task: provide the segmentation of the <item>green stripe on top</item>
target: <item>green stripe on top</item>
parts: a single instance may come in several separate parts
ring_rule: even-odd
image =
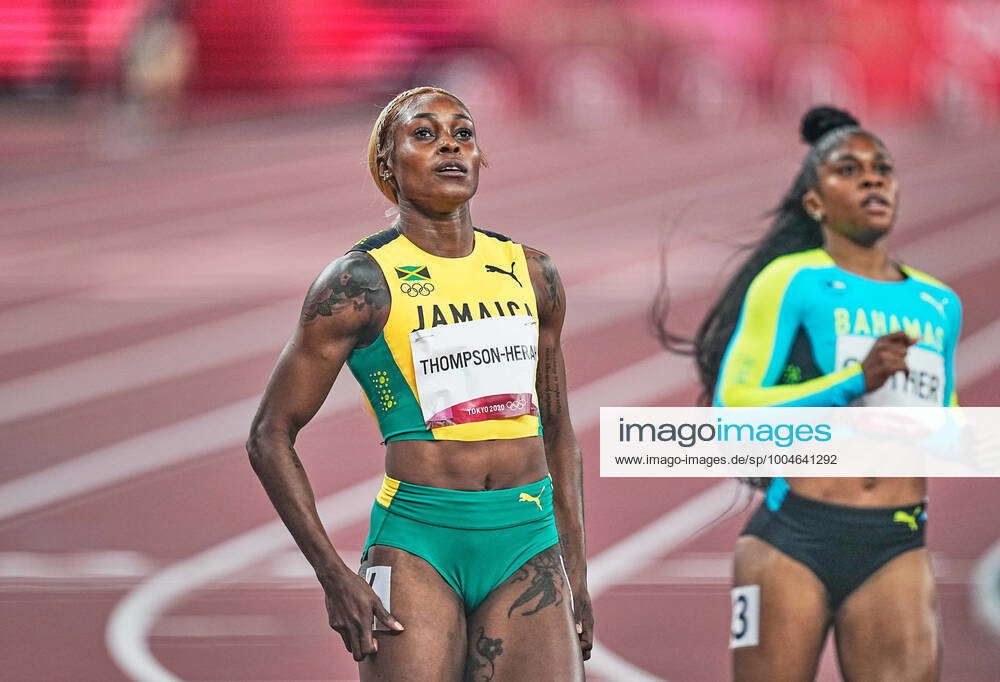
[[[377,419],[383,440],[387,442],[400,435],[407,434],[407,438],[413,440],[434,440],[433,433],[426,429],[419,404],[410,387],[398,367],[384,338],[383,333],[371,345],[352,351],[347,360],[347,364],[367,397]]]

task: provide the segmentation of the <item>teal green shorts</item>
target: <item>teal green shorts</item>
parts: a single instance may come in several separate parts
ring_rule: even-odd
[[[363,555],[363,561],[372,545],[382,545],[402,549],[425,560],[438,571],[464,602],[466,612],[471,613],[497,587],[536,554],[559,543],[552,503],[552,482],[548,477],[536,483],[511,489],[480,491],[460,491],[409,484],[386,476],[371,513],[371,524]]]

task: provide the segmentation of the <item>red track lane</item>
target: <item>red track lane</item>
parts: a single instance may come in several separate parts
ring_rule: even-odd
[[[0,187],[0,260],[15,259],[1,276],[0,315],[73,297],[80,301],[81,335],[0,355],[0,384],[301,295],[311,277],[354,240],[386,222],[359,163],[363,125],[309,121],[232,125],[185,133],[156,154],[120,162],[68,163],[46,177],[29,162],[15,191]],[[477,222],[551,252],[570,287],[586,293],[570,303],[570,314],[589,327],[564,339],[572,391],[660,352],[647,331],[643,304],[654,286],[659,230],[676,221],[682,227],[670,246],[695,261],[672,263],[672,286],[710,285],[729,247],[711,240],[743,238],[761,229],[756,219],[784,191],[799,160],[792,121],[746,130],[708,132],[683,124],[648,127],[646,149],[663,149],[663,156],[594,142],[601,134],[568,134],[536,144],[537,128],[486,137],[493,165],[483,176],[483,196],[476,200]],[[237,433],[232,446],[200,453],[197,458],[0,522],[0,552],[33,552],[56,556],[88,551],[133,550],[157,569],[184,559],[276,518],[242,453]],[[204,586],[164,612],[149,638],[154,655],[172,672],[190,680],[354,680],[356,668],[326,624],[320,590],[308,581],[275,586],[270,556],[226,582]],[[674,681],[717,681],[727,677],[728,587],[724,569],[744,515],[711,528],[596,600],[601,641],[633,664]],[[6,482],[139,434],[258,394],[277,353],[256,353],[1,424],[0,481]],[[965,339],[988,328],[998,317],[993,299],[1000,249],[986,240],[1000,197],[991,171],[1000,159],[1000,145],[976,137],[951,140],[943,154],[935,136],[911,127],[886,133],[903,174],[904,211],[894,245],[900,249],[977,219],[993,262],[947,280],[965,301]],[[84,578],[17,580],[0,578],[0,600],[5,616],[0,645],[6,679],[111,681],[125,679],[105,650],[104,631],[109,612],[139,577],[101,582]],[[971,565],[1000,535],[988,501],[1000,493],[1000,481],[933,481],[930,547],[948,569],[939,587],[945,631],[945,680],[985,682],[1000,665],[997,640],[973,618],[967,582]],[[597,470],[598,429],[592,426],[578,432],[585,454],[589,548],[594,557],[714,483],[710,480],[600,479]],[[382,465],[375,428],[360,408],[351,408],[304,429],[298,446],[319,498],[377,474]],[[87,333],[87,309],[112,310],[164,298],[206,297],[208,304],[141,323],[122,322]],[[999,367],[960,389],[964,405],[999,404]],[[707,558],[717,572],[705,580],[663,577],[683,558]],[[681,327],[693,326],[709,301],[704,292],[680,295],[675,313]],[[361,547],[364,523],[333,532],[334,543],[351,554]],[[689,405],[698,389],[691,382],[646,402]],[[689,363],[665,360],[673,370],[693,377]],[[297,306],[292,304],[282,334],[290,332]]]

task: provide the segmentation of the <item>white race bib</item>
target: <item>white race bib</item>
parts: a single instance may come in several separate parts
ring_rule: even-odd
[[[382,604],[383,608],[391,613],[390,599],[391,577],[391,566],[371,566],[366,569],[365,579],[379,598]],[[375,616],[373,624],[373,630],[390,630]]]
[[[411,332],[410,339],[414,371],[422,414],[427,428],[539,414],[534,399],[538,336],[537,321],[532,316],[506,316],[449,324]]]
[[[909,369],[909,377],[900,371],[892,376],[879,389],[865,394],[851,403],[855,406],[899,407],[908,406],[941,406],[947,404],[947,396],[942,395],[945,389],[945,377],[944,358],[936,352],[912,345],[907,351],[906,364]],[[875,343],[876,338],[860,335],[842,335],[837,337],[836,358],[836,370],[841,369],[851,364],[860,364]]]
[[[760,585],[746,585],[733,588],[731,592],[731,617],[730,648],[754,647],[759,645],[760,623]]]

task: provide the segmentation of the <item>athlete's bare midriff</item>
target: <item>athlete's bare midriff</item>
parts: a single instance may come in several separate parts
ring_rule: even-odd
[[[512,439],[476,441],[438,441],[406,440],[389,442],[386,453],[386,474],[392,478],[414,484],[447,489],[471,491],[503,489],[530,484],[547,476],[548,470],[542,437]]]
[[[806,477],[787,479],[791,490],[801,496],[828,503],[861,507],[888,507],[913,505],[921,503],[926,496],[927,486],[926,479],[917,477],[871,478],[851,478]]]

